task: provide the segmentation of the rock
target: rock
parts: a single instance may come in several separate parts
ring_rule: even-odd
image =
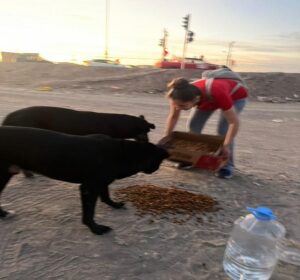
[[[271,101],[270,100],[270,98],[263,96],[257,96],[257,100],[263,102]]]
[[[272,122],[281,123],[284,121],[280,119],[273,119]]]

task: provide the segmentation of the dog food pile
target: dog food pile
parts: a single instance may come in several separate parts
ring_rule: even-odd
[[[159,218],[165,218],[170,219],[174,222],[180,224],[195,217],[198,223],[202,221],[199,215],[208,212],[213,212],[217,210],[216,206],[217,202],[209,196],[200,194],[193,193],[173,187],[168,188],[164,188],[153,185],[135,185],[129,187],[117,190],[113,193],[117,198],[129,201],[137,208],[137,215],[142,216],[146,214],[151,214]]]

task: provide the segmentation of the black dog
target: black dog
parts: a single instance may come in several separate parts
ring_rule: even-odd
[[[139,172],[143,172],[149,174],[155,172],[159,167],[162,161],[169,156],[165,150],[153,144],[127,140],[113,139],[106,136],[97,135],[87,136],[79,136],[64,134],[47,130],[31,128],[13,127],[8,126],[6,127],[0,127],[0,195],[12,176],[16,174],[18,168],[27,169],[54,179],[75,183],[81,183],[80,187],[82,206],[82,222],[89,227],[92,232],[96,234],[103,234],[111,229],[107,226],[96,224],[94,220],[94,212],[97,199],[99,196],[103,202],[115,208],[121,208],[124,204],[121,202],[115,202],[110,199],[108,187],[115,179],[121,179],[130,176]],[[8,213],[0,208],[0,217],[5,217]]]
[[[64,133],[76,135],[103,134],[114,138],[127,139],[135,139],[136,141],[149,142],[148,134],[150,130],[155,128],[155,125],[146,121],[143,116],[138,117],[129,115],[121,114],[97,113],[96,112],[80,111],[65,108],[42,106],[33,106],[15,111],[7,115],[2,124],[5,126],[14,126],[31,127],[51,130]],[[33,173],[27,170],[23,170],[25,177],[33,177]]]
[[[3,125],[10,126],[32,127],[51,130],[64,133],[76,135],[101,134],[107,135],[114,138],[127,139],[133,139],[140,141],[149,142],[148,135],[149,131],[155,128],[155,125],[146,121],[143,116],[138,117],[129,115],[121,114],[97,113],[96,112],[80,111],[65,108],[42,106],[34,106],[15,111],[7,115],[3,122]]]

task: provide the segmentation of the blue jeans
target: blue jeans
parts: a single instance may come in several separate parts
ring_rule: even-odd
[[[191,113],[187,122],[187,128],[189,132],[200,134],[205,124],[214,111],[202,111],[195,107],[196,108],[193,108]],[[224,136],[226,135],[228,128],[228,123],[227,121],[224,117],[222,113],[221,114],[218,123],[218,134]],[[230,145],[229,147],[230,153],[229,159],[227,163],[223,168],[233,171],[234,165],[234,145],[235,147],[234,140]],[[240,114],[244,108],[246,104],[246,98],[243,99],[237,100],[236,100],[233,105],[237,114]]]

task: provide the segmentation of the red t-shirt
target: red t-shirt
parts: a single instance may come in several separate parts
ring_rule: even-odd
[[[221,109],[225,111],[229,109],[233,106],[233,101],[245,98],[248,96],[248,92],[246,88],[242,86],[236,92],[231,95],[230,94],[232,90],[236,85],[238,81],[226,79],[214,79],[212,84],[211,91],[212,101],[209,101],[205,93],[205,79],[201,79],[191,83],[200,89],[202,93],[200,101],[198,104],[198,109],[208,111],[219,109]]]

